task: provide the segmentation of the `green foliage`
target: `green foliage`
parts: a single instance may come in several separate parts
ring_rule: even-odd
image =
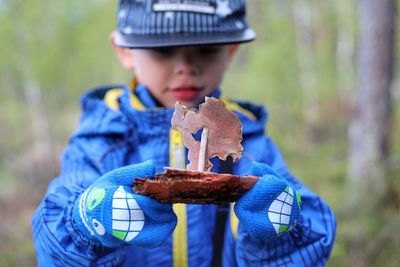
[[[396,234],[387,235],[384,229],[393,229],[393,233],[397,233],[399,229],[396,218],[399,211],[400,187],[398,176],[400,163],[400,108],[395,109],[389,169],[389,192],[387,198],[377,203],[372,196],[366,196],[365,203],[358,203],[358,209],[352,210],[347,195],[347,128],[351,111],[351,97],[354,91],[356,51],[351,55],[349,67],[353,72],[343,74],[338,66],[337,50],[339,37],[344,28],[355,50],[357,37],[357,1],[297,1],[303,5],[309,5],[313,13],[311,43],[315,59],[313,73],[316,78],[315,88],[303,88],[300,75],[304,70],[300,66],[294,17],[294,1],[275,1],[250,0],[248,10],[250,23],[257,32],[257,41],[242,45],[224,81],[224,93],[232,98],[253,101],[267,106],[270,114],[268,132],[277,143],[286,159],[291,171],[313,190],[323,197],[335,211],[338,221],[338,231],[334,250],[328,266],[397,266],[400,260],[396,248],[400,240]],[[1,126],[0,143],[0,193],[1,217],[7,219],[0,222],[2,241],[0,248],[0,266],[29,266],[35,259],[29,223],[31,214],[43,195],[48,183],[56,173],[54,160],[58,158],[79,118],[79,96],[88,88],[105,83],[119,83],[128,81],[131,74],[125,72],[116,61],[108,41],[109,34],[114,29],[115,1],[94,0],[86,1],[60,1],[40,0],[36,1],[0,0],[0,94],[0,122]],[[32,124],[34,107],[30,106],[26,86],[37,83],[42,95],[43,114],[48,124],[49,143],[54,155],[37,159],[35,155],[35,131]],[[310,110],[310,103],[306,95],[307,90],[313,90],[316,99],[314,116],[311,121],[306,115]],[[365,248],[376,258],[370,259],[363,254]],[[26,201],[16,201],[22,193],[26,197]],[[397,103],[400,95],[397,87],[396,91]],[[39,170],[35,165],[47,167]],[[400,46],[396,41],[396,52]]]

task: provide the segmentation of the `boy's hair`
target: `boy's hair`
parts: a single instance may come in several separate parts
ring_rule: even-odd
[[[256,36],[253,30],[250,29],[245,17],[245,0],[119,0],[117,18],[116,43],[118,46],[131,48],[150,48],[170,46],[204,45],[217,44],[228,44],[248,42],[253,40]]]

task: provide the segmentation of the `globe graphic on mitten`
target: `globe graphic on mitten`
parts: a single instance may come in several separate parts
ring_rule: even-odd
[[[114,193],[112,201],[112,235],[124,241],[128,242],[135,238],[143,228],[144,224],[144,214],[142,210],[137,203],[132,194],[127,193],[121,185]]]
[[[276,234],[280,235],[286,232],[292,228],[295,225],[296,221],[291,218],[293,207],[294,202],[297,202],[297,205],[299,205],[300,199],[299,194],[294,192],[294,191],[291,187],[287,186],[284,191],[281,192],[278,196],[271,204],[268,210],[268,217],[272,224],[275,230]],[[296,201],[294,201],[294,195],[296,195]]]

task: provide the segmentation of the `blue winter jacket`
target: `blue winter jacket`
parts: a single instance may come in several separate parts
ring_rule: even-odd
[[[170,122],[173,110],[158,107],[145,88],[139,86],[134,96],[126,86],[118,89],[114,86],[97,88],[87,93],[82,99],[83,114],[79,126],[73,134],[63,155],[60,175],[52,181],[44,198],[34,215],[32,220],[34,241],[39,266],[197,266],[211,266],[214,244],[213,239],[218,209],[216,205],[186,205],[186,214],[178,218],[178,222],[185,220],[184,238],[174,242],[172,235],[160,248],[144,249],[132,246],[124,246],[114,249],[102,247],[85,240],[76,229],[72,220],[72,207],[78,196],[98,178],[107,172],[119,167],[152,159],[156,166],[158,172],[162,172],[164,166],[169,166],[169,140]],[[267,114],[263,107],[244,102],[230,102],[229,106],[239,117],[243,126],[243,158],[233,166],[233,173],[239,175],[249,175],[253,161],[266,163],[297,187],[302,196],[301,217],[294,230],[272,243],[261,243],[252,239],[238,223],[232,209],[227,217],[221,258],[223,266],[324,266],[329,256],[333,245],[336,228],[334,214],[324,201],[290,174],[276,146],[264,132]],[[177,251],[180,247],[188,250],[181,252]],[[215,165],[214,171],[218,171],[218,161]],[[181,255],[179,260],[172,255]]]

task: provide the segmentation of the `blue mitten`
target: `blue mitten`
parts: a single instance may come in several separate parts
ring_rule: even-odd
[[[259,181],[246,193],[239,199],[235,205],[235,212],[241,224],[248,232],[253,239],[260,240],[268,242],[276,239],[282,235],[290,231],[296,224],[300,214],[300,208],[301,200],[299,192],[295,191],[294,187],[290,184],[267,165],[255,162],[253,165],[252,174],[260,177]]]
[[[131,188],[134,178],[154,177],[155,169],[151,161],[142,163],[128,166],[116,169],[104,175],[97,180],[87,189],[83,193],[75,203],[73,211],[73,218],[76,226],[79,230],[87,239],[99,242],[106,247],[116,247],[126,243],[148,248],[159,246],[170,236],[176,226],[177,220],[170,204],[163,204],[149,197],[138,195],[133,193]]]

